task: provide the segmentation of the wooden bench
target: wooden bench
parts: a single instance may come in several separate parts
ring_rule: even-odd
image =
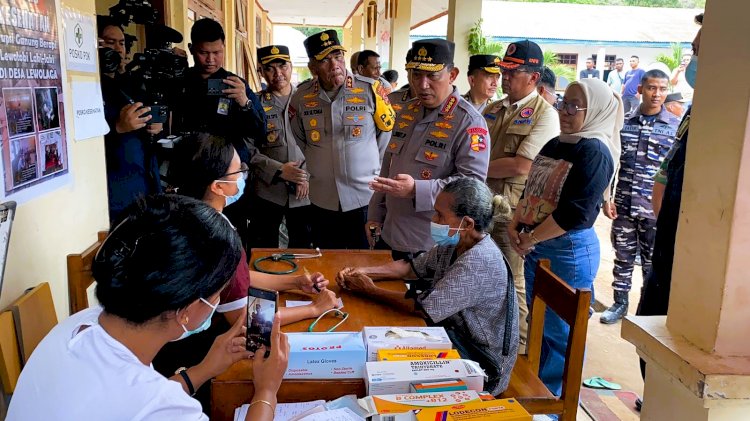
[[[560,421],[576,420],[580,390],[591,295],[591,289],[578,289],[572,288],[550,270],[550,260],[543,259],[538,264],[535,276],[526,355],[519,355],[512,372],[508,388],[500,397],[505,398],[515,398],[530,414],[560,414]],[[554,396],[538,377],[545,313],[547,306],[570,325],[570,330],[566,352],[561,397]]]
[[[69,309],[71,315],[89,307],[87,290],[95,281],[92,274],[91,268],[93,260],[107,235],[107,231],[102,231],[97,234],[98,240],[80,254],[68,254],[67,259],[68,282],[69,298]]]
[[[9,306],[13,316],[22,364],[25,364],[38,344],[57,323],[57,317],[49,284],[45,282],[33,288],[28,289],[25,293]]]

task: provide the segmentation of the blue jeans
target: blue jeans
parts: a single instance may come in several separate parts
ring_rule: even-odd
[[[526,256],[524,265],[526,284],[526,299],[530,309],[532,300],[536,268],[539,260],[545,258],[551,260],[551,271],[574,288],[592,288],[592,304],[594,300],[593,283],[599,266],[600,254],[600,244],[593,228],[587,229],[570,231],[559,237],[542,242],[536,245],[534,250]],[[551,392],[557,396],[561,396],[565,356],[570,328],[568,324],[547,307],[545,318],[541,350],[539,376]]]

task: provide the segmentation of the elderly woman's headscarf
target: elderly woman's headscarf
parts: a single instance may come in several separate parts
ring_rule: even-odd
[[[619,164],[621,149],[620,134],[624,121],[624,108],[620,95],[616,93],[605,83],[598,79],[583,79],[569,84],[568,89],[575,84],[580,86],[587,100],[586,111],[583,126],[579,132],[570,134],[561,134],[560,141],[568,143],[576,143],[583,138],[595,138],[601,140],[607,147],[612,157],[615,170],[610,181],[610,185],[615,176]],[[607,188],[604,193],[604,200],[610,200],[611,189]]]

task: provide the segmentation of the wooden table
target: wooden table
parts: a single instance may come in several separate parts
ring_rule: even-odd
[[[297,260],[299,268],[295,275],[304,273],[302,268],[306,267],[311,273],[320,272],[330,281],[329,288],[342,298],[344,305],[344,310],[351,315],[346,321],[336,331],[360,331],[366,326],[426,326],[422,318],[396,310],[363,297],[339,289],[335,282],[335,275],[342,268],[348,266],[374,266],[392,261],[390,251],[350,250],[324,250],[321,258]],[[249,402],[254,392],[252,381],[252,361],[244,360],[233,365],[223,374],[212,380],[211,420],[216,421],[232,420],[235,408]],[[343,379],[339,380],[284,380],[277,396],[279,402],[291,402],[308,401],[320,399],[329,400],[348,394],[355,394],[360,397],[365,396],[365,385],[363,379]],[[280,294],[279,302],[282,307],[287,300],[310,300],[309,296],[300,292],[285,292]],[[282,330],[286,332],[305,332],[313,320],[305,320],[284,326]],[[382,281],[377,284],[384,288],[400,291],[407,291],[403,281]],[[280,252],[278,249],[254,249],[251,255],[251,266],[255,259]],[[316,331],[325,331],[341,319],[326,317],[316,325]],[[279,270],[289,269],[286,264],[267,261],[262,264],[264,269]],[[289,253],[311,253],[311,250],[288,249],[282,251]]]

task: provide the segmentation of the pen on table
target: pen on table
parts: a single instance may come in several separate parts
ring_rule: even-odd
[[[305,275],[311,278],[312,281],[312,279],[311,274],[308,269],[304,266],[303,267],[303,268]],[[318,287],[317,283],[313,283],[313,287],[317,292],[321,292],[320,288]]]

